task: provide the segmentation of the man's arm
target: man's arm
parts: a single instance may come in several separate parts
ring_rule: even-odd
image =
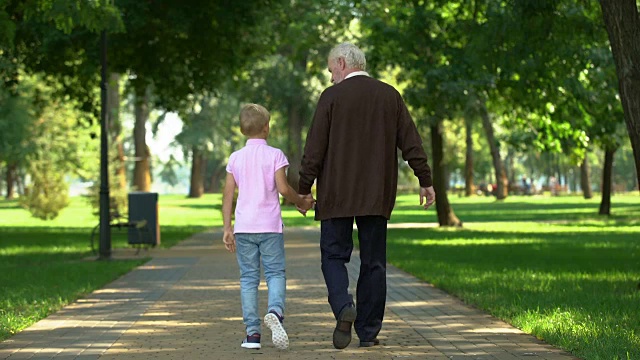
[[[276,177],[275,175],[277,189],[280,194],[288,201],[296,205],[296,206],[306,217],[306,211],[310,209],[313,205],[313,198],[309,197],[300,196],[289,184],[286,178],[286,173],[285,171],[286,167],[282,167],[276,171]]]
[[[233,198],[235,194],[236,184],[234,177],[231,173],[227,173],[223,195],[222,216],[223,214],[223,241],[227,250],[231,252],[235,252],[235,237],[233,232],[232,217]]]

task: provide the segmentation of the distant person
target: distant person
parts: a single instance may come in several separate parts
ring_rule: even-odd
[[[526,195],[530,195],[531,191],[531,186],[528,182],[528,180],[526,176],[522,176],[522,183],[523,193]]]
[[[226,249],[236,253],[240,271],[241,298],[243,317],[243,322],[246,327],[246,336],[240,347],[252,349],[261,349],[261,323],[258,313],[258,288],[260,281],[260,264],[261,258],[268,289],[268,311],[263,320],[272,332],[272,342],[278,349],[286,349],[289,344],[288,336],[283,326],[285,307],[285,291],[286,287],[283,224],[278,193],[282,194],[286,200],[296,205],[304,215],[313,205],[313,199],[303,198],[288,184],[285,172],[289,164],[282,151],[267,144],[270,115],[265,107],[255,104],[247,104],[240,111],[240,130],[248,139],[245,147],[231,154],[226,168],[227,172],[222,209],[224,228],[223,241]],[[236,186],[239,190],[235,212],[235,227],[232,223],[232,214],[233,200]]]
[[[320,245],[322,270],[328,291],[328,300],[337,322],[333,334],[333,346],[338,349],[346,348],[351,343],[351,328],[353,324],[361,347],[379,345],[377,337],[382,327],[386,297],[386,247],[387,223],[395,203],[398,173],[397,150],[401,151],[403,159],[408,162],[420,184],[420,203],[426,209],[434,203],[435,197],[430,169],[420,136],[399,92],[391,86],[369,76],[365,71],[366,60],[362,51],[353,44],[343,43],[332,49],[328,57],[328,67],[333,85],[321,94],[306,141],[300,172],[299,193],[311,199],[311,188],[317,178],[317,201],[314,218],[321,221]],[[358,228],[361,264],[356,293],[356,305],[348,292],[349,280],[345,263],[349,262],[353,247],[352,234],[354,218]]]
[[[549,184],[550,192],[551,196],[557,196],[558,194],[558,184],[557,180],[555,176],[551,176],[549,179]]]

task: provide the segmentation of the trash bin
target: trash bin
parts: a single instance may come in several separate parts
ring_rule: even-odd
[[[158,193],[146,192],[130,192],[128,195],[128,214],[129,218],[128,243],[133,245],[140,244],[155,246],[160,244],[160,229],[158,219]]]

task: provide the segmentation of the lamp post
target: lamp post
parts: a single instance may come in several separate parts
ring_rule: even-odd
[[[109,187],[108,164],[108,128],[107,95],[107,37],[106,30],[101,31],[101,48],[100,52],[101,68],[101,124],[100,179],[99,204],[100,208],[99,215],[100,215],[99,238],[99,260],[111,260],[111,234],[109,224],[110,211],[109,210]]]

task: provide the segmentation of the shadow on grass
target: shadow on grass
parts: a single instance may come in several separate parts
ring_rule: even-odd
[[[459,234],[431,232],[427,234],[421,234],[419,239],[412,240],[401,235],[403,231],[391,229],[388,238],[389,259],[407,259],[414,262],[443,261],[453,266],[473,266],[474,270],[480,273],[496,270],[515,269],[549,272],[562,271],[592,271],[617,270],[640,271],[640,266],[637,259],[640,254],[640,244],[637,240],[638,233],[608,232],[606,237],[601,234],[577,233],[565,233],[559,234],[518,232],[520,233],[488,232]],[[427,244],[421,243],[425,237],[432,241]],[[607,241],[614,236],[615,240]],[[462,239],[462,243],[454,241]]]
[[[556,203],[534,202],[502,202],[496,201],[488,203],[461,203],[452,205],[455,213],[463,222],[493,222],[516,221],[552,221],[563,220],[567,221],[586,220],[633,220],[640,218],[640,203],[636,206],[627,204],[612,204],[611,216],[598,215],[599,204],[591,203]],[[418,207],[401,204],[396,206],[391,218],[392,223],[407,223],[436,221],[435,213],[431,211],[425,212]]]
[[[23,259],[30,262],[38,262],[48,258],[52,261],[62,260],[66,261],[84,257],[91,254],[90,238],[92,227],[79,227],[75,228],[65,227],[0,227],[0,258],[5,264],[11,259]],[[168,225],[160,227],[161,242],[160,247],[169,248],[196,233],[206,230],[204,226],[175,226]],[[111,242],[112,248],[121,248],[130,246],[127,241],[128,235],[128,229],[111,228]]]
[[[4,201],[0,201],[0,209],[19,209],[21,208],[18,203],[17,201],[13,200],[2,200]]]
[[[223,205],[219,204],[213,204],[215,203],[209,204],[190,204],[182,203],[176,206],[180,207],[194,209],[212,209],[216,210],[221,211]]]

